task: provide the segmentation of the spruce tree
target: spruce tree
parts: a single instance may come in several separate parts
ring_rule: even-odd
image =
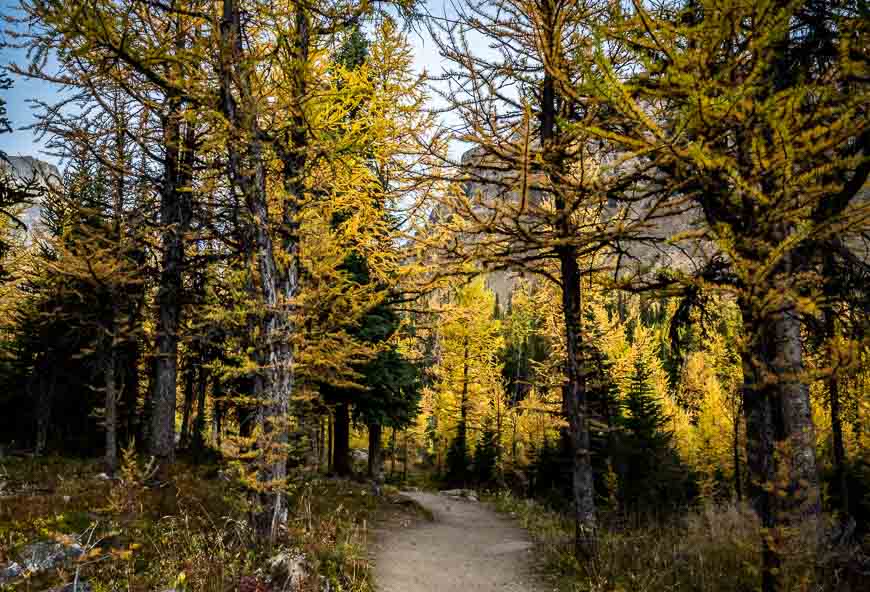
[[[639,512],[655,508],[674,500],[671,488],[674,481],[680,481],[677,467],[678,461],[673,447],[672,434],[668,429],[668,418],[663,411],[652,384],[653,374],[650,361],[639,355],[635,362],[630,384],[625,394],[624,411],[619,420],[620,429],[618,465],[621,469],[621,486],[624,505],[631,510]]]

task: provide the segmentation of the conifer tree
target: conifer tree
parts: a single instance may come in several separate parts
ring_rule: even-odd
[[[478,265],[485,271],[511,271],[535,274],[558,286],[565,346],[562,382],[563,410],[573,451],[573,493],[576,526],[575,549],[578,556],[594,554],[597,521],[590,449],[588,383],[583,350],[587,337],[583,321],[584,279],[602,267],[610,266],[622,253],[621,239],[646,229],[659,213],[637,218],[630,209],[651,191],[637,182],[645,175],[644,166],[627,166],[619,151],[607,140],[572,131],[570,121],[598,122],[607,113],[596,108],[594,104],[562,88],[564,83],[553,74],[557,63],[571,70],[566,79],[585,84],[600,75],[580,67],[574,58],[584,45],[591,43],[595,23],[607,16],[611,4],[595,1],[475,0],[458,7],[456,18],[432,21],[439,49],[447,64],[443,78],[447,89],[441,94],[461,118],[455,138],[473,145],[460,162],[444,161],[460,187],[445,197],[443,224],[450,238],[438,237],[438,245],[449,259]],[[618,197],[623,203],[611,209],[609,201]],[[614,59],[619,59],[619,44],[612,45]],[[480,50],[487,43],[496,48],[488,53]],[[615,259],[602,257],[609,250]]]
[[[625,394],[624,411],[619,421],[622,432],[619,445],[622,451],[624,465],[623,486],[623,499],[627,506],[635,510],[641,509],[643,503],[650,509],[656,503],[667,502],[664,497],[656,494],[660,484],[666,484],[675,477],[671,471],[665,470],[672,455],[672,436],[668,430],[668,419],[664,414],[651,383],[652,374],[647,361],[639,355],[635,361],[630,382]]]
[[[620,144],[639,158],[650,157],[659,171],[657,180],[693,208],[702,227],[701,238],[711,246],[695,277],[680,279],[734,295],[742,316],[743,407],[746,415],[750,496],[763,524],[772,534],[763,540],[763,590],[773,590],[780,584],[781,552],[788,537],[781,527],[821,511],[808,385],[800,335],[800,320],[818,303],[817,275],[808,272],[808,246],[867,229],[867,203],[855,199],[870,172],[867,148],[867,26],[857,5],[848,4],[819,21],[812,3],[759,3],[736,0],[725,2],[698,2],[676,11],[653,12],[637,1],[625,19],[612,22],[608,37],[617,42],[631,38],[636,69],[625,77],[603,57],[606,45],[587,53],[607,75],[597,85],[598,100],[624,117],[623,129],[586,129]],[[834,24],[827,35],[804,35],[805,28],[816,29],[822,22]],[[824,39],[824,54],[804,46]],[[571,88],[567,72],[553,73]]]

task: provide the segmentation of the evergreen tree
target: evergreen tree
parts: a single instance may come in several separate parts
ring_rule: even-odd
[[[668,429],[668,418],[664,413],[653,386],[650,361],[639,355],[635,361],[630,383],[624,398],[624,412],[619,419],[620,434],[617,461],[621,476],[621,496],[625,507],[635,511],[651,510],[677,501],[684,496],[672,496],[680,488],[679,461],[673,446],[673,435]]]
[[[499,444],[496,431],[493,427],[491,421],[486,421],[483,427],[475,448],[473,462],[475,480],[478,486],[486,486],[492,484],[497,476],[499,452]]]

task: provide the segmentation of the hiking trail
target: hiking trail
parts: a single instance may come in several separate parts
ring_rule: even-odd
[[[375,562],[374,575],[375,589],[380,592],[543,592],[544,588],[532,574],[532,541],[526,532],[484,505],[467,499],[426,492],[405,492],[401,494],[415,501],[433,514],[433,521],[420,520],[405,528],[391,528],[379,532],[374,552]]]

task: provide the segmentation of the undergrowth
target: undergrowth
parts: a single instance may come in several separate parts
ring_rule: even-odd
[[[760,582],[760,527],[754,514],[744,505],[734,503],[708,504],[688,510],[681,516],[641,526],[626,527],[623,519],[600,528],[596,558],[579,562],[573,554],[573,523],[569,516],[548,509],[537,502],[502,492],[487,498],[496,509],[513,517],[532,533],[541,552],[541,570],[561,592],[666,592],[744,592],[758,589]],[[866,590],[870,580],[852,570],[851,565],[866,560],[858,544],[824,548],[814,543],[820,528],[807,526],[792,536],[792,545],[784,553],[785,591],[841,592]]]
[[[165,590],[219,592],[236,590],[279,591],[287,585],[270,579],[270,559],[280,554],[301,560],[304,577],[293,584],[301,591],[369,592],[371,587],[367,548],[370,523],[401,507],[389,504],[391,493],[382,498],[373,497],[368,485],[342,480],[324,479],[314,475],[300,475],[287,486],[290,518],[275,547],[267,549],[259,545],[249,527],[246,491],[227,465],[198,466],[178,461],[167,484],[151,484],[153,468],[128,451],[124,456],[117,480],[98,479],[100,464],[66,459],[7,459],[1,463],[5,491],[0,494],[0,567],[20,558],[21,549],[37,541],[77,543],[85,550],[78,560],[44,573],[31,574],[0,586],[0,590],[30,591],[47,589],[77,580],[87,581],[93,592]]]

